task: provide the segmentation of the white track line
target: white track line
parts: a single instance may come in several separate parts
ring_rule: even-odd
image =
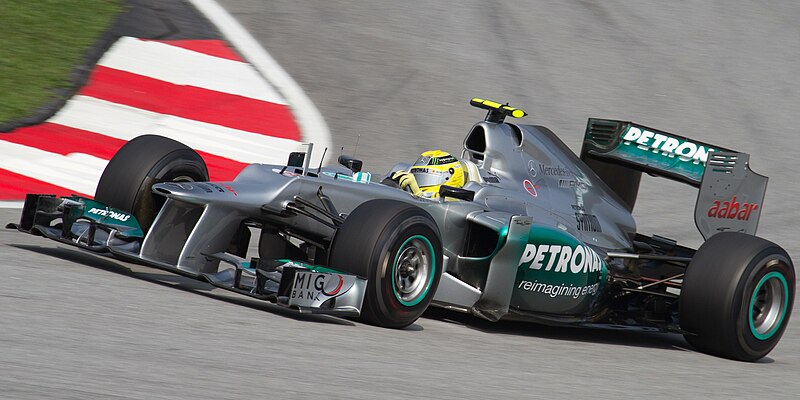
[[[4,208],[9,209],[22,209],[24,204],[24,201],[0,201],[0,209]]]
[[[211,21],[245,58],[249,62],[284,96],[290,106],[304,136],[304,140],[315,144],[315,151],[311,161],[312,166],[318,164],[324,147],[333,152],[330,132],[321,114],[297,83],[290,76],[267,52],[249,32],[222,7],[215,0],[188,0]]]
[[[0,141],[0,154],[4,154],[0,159],[0,169],[6,170],[58,186],[86,194],[94,194],[97,184],[108,161],[90,155],[79,153],[72,153],[67,156],[5,141]]]
[[[261,77],[257,70],[247,63],[208,55],[159,42],[147,41],[129,37],[121,37],[101,59],[98,64],[104,66],[180,85],[188,85],[279,104],[286,104],[284,98]]]
[[[297,141],[269,136],[149,111],[85,96],[76,95],[49,121],[74,128],[100,133],[104,135],[127,141],[144,134],[156,134],[177,140],[194,149],[246,163],[284,163],[289,152],[301,150],[305,148]],[[95,118],[100,114],[104,118]]]

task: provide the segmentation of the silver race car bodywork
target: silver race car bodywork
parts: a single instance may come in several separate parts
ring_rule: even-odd
[[[207,281],[214,285],[304,311],[347,316],[359,316],[370,279],[346,265],[328,265],[339,232],[357,208],[373,200],[406,204],[423,211],[435,222],[441,245],[441,266],[431,257],[431,304],[473,314],[489,320],[518,319],[554,324],[624,324],[689,334],[678,318],[680,291],[686,269],[696,252],[664,237],[638,235],[632,213],[642,172],[663,176],[700,188],[695,218],[705,238],[719,232],[734,231],[755,234],[767,179],[748,170],[746,155],[623,121],[589,120],[581,157],[574,154],[546,127],[505,123],[505,116],[519,116],[519,110],[474,98],[472,105],[489,110],[486,119],[474,125],[466,137],[461,158],[469,177],[463,188],[442,188],[440,200],[421,199],[391,185],[371,181],[357,160],[339,160],[351,170],[339,167],[312,169],[295,161],[287,165],[250,164],[231,182],[163,182],[152,185],[152,193],[167,198],[147,232],[140,230],[129,210],[114,209],[88,199],[29,195],[18,229]],[[260,256],[248,259],[247,248],[251,229],[261,229]],[[375,249],[354,247],[349,252],[371,252]],[[787,305],[778,311],[788,316]]]

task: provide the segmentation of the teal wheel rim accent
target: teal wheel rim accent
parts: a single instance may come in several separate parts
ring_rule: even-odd
[[[419,304],[427,295],[431,289],[436,270],[435,254],[432,243],[423,235],[414,235],[405,240],[399,249],[395,258],[391,273],[391,279],[393,292],[396,298],[402,305],[410,307]]]
[[[759,281],[755,288],[750,300],[748,317],[750,330],[754,337],[759,340],[766,340],[772,337],[781,327],[787,311],[789,295],[788,284],[784,276],[780,272],[774,271],[764,275]]]

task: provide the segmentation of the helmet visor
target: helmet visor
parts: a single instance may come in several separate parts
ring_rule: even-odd
[[[425,187],[441,185],[448,179],[444,172],[433,169],[427,168],[413,168],[411,171],[415,178],[419,187]]]

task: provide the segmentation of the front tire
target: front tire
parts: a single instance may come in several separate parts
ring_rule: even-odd
[[[365,202],[354,210],[346,219],[335,235],[328,264],[333,268],[365,277],[368,281],[360,319],[365,322],[382,327],[401,328],[410,325],[427,309],[438,286],[442,271],[442,247],[438,227],[429,214],[415,205],[392,200],[379,199]]]
[[[795,272],[792,262],[785,250],[770,241],[743,233],[723,232],[710,237],[698,250],[687,269],[681,291],[680,304],[680,318],[681,328],[691,333],[684,336],[692,346],[703,352],[742,361],[755,361],[767,355],[778,343],[788,323],[794,301],[795,283]]]
[[[194,150],[179,142],[165,137],[153,135],[143,135],[130,140],[110,160],[99,181],[94,199],[111,207],[132,213],[138,221],[142,230],[147,232],[165,201],[164,197],[152,193],[151,188],[154,183],[173,181],[192,181],[201,182],[209,180],[207,168],[203,159]]]

